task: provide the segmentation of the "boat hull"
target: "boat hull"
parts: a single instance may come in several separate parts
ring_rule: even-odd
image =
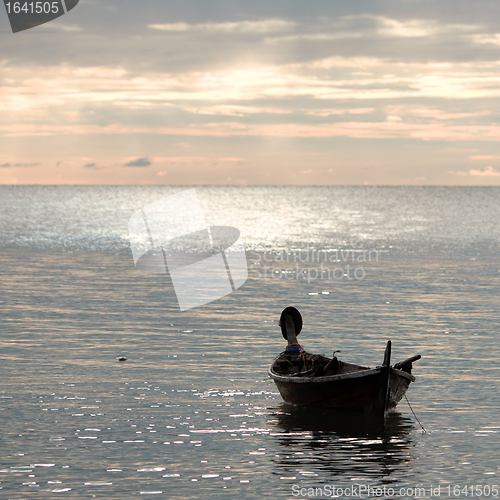
[[[343,411],[367,413],[375,415],[383,415],[388,411],[396,406],[403,397],[411,382],[415,380],[412,375],[389,366],[382,366],[377,368],[336,375],[319,377],[296,377],[279,374],[270,369],[268,373],[275,382],[283,399],[288,403],[316,408]]]

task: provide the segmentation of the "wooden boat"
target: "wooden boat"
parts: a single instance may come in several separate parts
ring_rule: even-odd
[[[275,359],[268,371],[269,376],[274,380],[283,399],[288,403],[317,408],[366,413],[377,415],[384,415],[398,404],[415,378],[411,373],[413,362],[421,358],[419,354],[392,366],[390,364],[391,352],[391,340],[388,341],[382,365],[374,368],[370,368],[340,361],[333,352],[332,358],[305,352],[297,342],[296,338],[302,327],[302,319],[298,310],[289,306],[282,313],[280,321],[283,336],[288,342],[287,349]]]

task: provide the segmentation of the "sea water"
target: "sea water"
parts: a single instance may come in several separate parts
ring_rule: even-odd
[[[195,187],[207,223],[237,227],[246,248],[249,280],[234,292],[208,304],[181,312],[169,276],[148,274],[135,269],[128,234],[128,218],[150,202],[193,187],[173,186],[0,186],[0,499],[102,498],[107,499],[149,497],[162,499],[253,498],[492,498],[500,496],[500,374],[499,369],[500,187]],[[278,324],[280,311],[290,304],[300,309],[305,324],[298,339],[306,349],[329,356],[337,349],[342,360],[372,367],[381,364],[387,339],[393,342],[393,363],[421,353],[413,369],[416,379],[406,394],[422,428],[404,399],[384,420],[303,409],[284,404],[266,369],[285,346]]]

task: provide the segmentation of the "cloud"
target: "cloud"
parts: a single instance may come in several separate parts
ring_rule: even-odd
[[[483,44],[500,45],[500,34],[495,34],[491,35],[475,35],[471,37],[472,41],[477,44]]]
[[[6,135],[17,136],[16,127],[39,120],[43,123],[35,135],[46,136],[45,126],[58,120],[75,122],[79,115],[72,115],[72,110],[84,105],[96,108],[95,115],[89,115],[97,123],[102,123],[103,114],[123,121],[122,108],[128,111],[139,109],[151,117],[164,115],[160,107],[179,108],[194,114],[237,116],[263,114],[290,114],[293,109],[305,108],[300,99],[312,99],[317,102],[308,109],[309,114],[321,114],[325,107],[318,100],[334,100],[369,101],[367,108],[378,102],[382,104],[410,98],[414,101],[405,108],[423,108],[424,99],[442,98],[443,114],[450,105],[445,100],[500,98],[500,78],[496,61],[479,64],[459,63],[415,63],[374,58],[334,58],[281,65],[257,65],[253,67],[186,72],[179,75],[150,70],[138,75],[123,68],[95,67],[78,68],[67,64],[44,68],[40,67],[24,68],[1,68],[5,84],[0,83],[0,110],[13,112]],[[463,111],[459,108],[454,118],[467,118]],[[360,74],[359,68],[371,69],[369,73]],[[297,103],[285,102],[284,98],[294,99]],[[453,116],[442,114],[443,120]]]
[[[151,165],[152,164],[150,160],[146,157],[142,158],[138,158],[134,160],[132,160],[124,164],[124,166],[129,167],[147,167]]]
[[[499,171],[495,169],[491,166],[487,166],[482,170],[477,170],[473,169],[469,170],[469,175],[478,176],[500,176],[500,171]]]
[[[403,21],[382,17],[376,17],[380,24],[379,33],[391,37],[427,37],[435,33],[438,28],[427,21],[415,20]]]
[[[6,168],[25,167],[32,167],[40,165],[40,163],[3,163],[5,164],[0,164],[0,168]]]
[[[357,121],[322,123],[303,123],[291,121],[284,123],[275,123],[268,121],[257,123],[246,123],[238,121],[227,121],[182,125],[167,127],[120,125],[99,126],[95,125],[54,125],[47,129],[47,135],[60,136],[65,134],[86,136],[99,135],[135,135],[201,137],[257,137],[315,138],[348,137],[362,139],[415,139],[421,141],[500,141],[500,125],[449,125],[445,122],[424,123],[412,123],[404,121]],[[206,160],[202,157],[180,157],[154,158],[155,163]],[[27,123],[22,130],[20,128],[15,135],[28,137],[36,134],[37,127]],[[125,166],[145,167],[152,164],[148,158],[139,158],[128,162]]]
[[[353,115],[362,114],[372,114],[375,110],[375,108],[366,108],[338,109],[322,109],[307,111],[304,112],[308,115],[326,117],[334,115],[355,114]]]
[[[488,166],[481,170],[472,169],[467,172],[457,172],[449,171],[449,173],[451,173],[459,175],[480,176],[490,177],[493,176],[500,176],[500,171],[499,171],[495,169],[491,166]]]
[[[484,29],[480,24],[452,23],[443,22],[433,18],[424,17],[415,19],[397,19],[391,16],[364,13],[331,18],[323,16],[298,25],[291,35],[265,37],[264,43],[271,45],[311,42],[338,41],[352,39],[353,49],[358,40],[363,41],[370,40],[383,42],[398,39],[398,43],[404,42],[407,38],[409,43],[415,42],[411,39],[426,39],[425,43],[435,43],[451,37],[457,38],[461,37],[465,43],[480,35],[470,35],[474,32],[480,32]],[[487,37],[485,42],[482,38],[474,39],[474,43],[491,43],[491,39]],[[498,43],[495,38],[493,38],[493,43]],[[378,46],[379,50],[386,46]]]
[[[155,30],[173,32],[203,31],[208,32],[230,33],[239,34],[254,34],[269,33],[279,31],[288,30],[294,27],[297,23],[279,19],[265,19],[258,21],[249,21],[229,22],[217,23],[213,22],[194,24],[183,23],[153,24],[148,25],[148,28]]]
[[[83,28],[71,34],[72,44],[54,42],[45,32],[30,46],[14,40],[1,54],[0,105],[2,112],[0,139],[5,151],[23,151],[23,145],[34,141],[42,146],[36,158],[46,158],[53,169],[54,151],[62,153],[69,168],[58,168],[86,179],[111,177],[118,170],[123,181],[146,176],[152,181],[178,180],[178,172],[209,170],[207,165],[216,160],[221,169],[239,171],[273,154],[266,144],[290,144],[289,153],[306,170],[311,161],[302,159],[333,147],[346,150],[355,141],[329,140],[340,136],[357,139],[356,155],[362,156],[376,138],[394,146],[395,159],[412,140],[424,152],[444,145],[424,145],[421,141],[479,141],[459,158],[491,152],[500,138],[500,127],[495,106],[500,96],[499,21],[484,13],[478,16],[476,3],[468,19],[462,9],[435,9],[430,2],[346,2],[322,2],[284,9],[280,2],[266,5],[236,0],[229,10],[198,3],[199,10],[189,9],[186,2],[173,7],[156,0],[122,8],[118,0],[91,1],[94,19],[84,19],[85,8],[76,22]],[[444,163],[440,175],[453,165],[464,172],[459,175],[491,177],[454,177],[459,181],[500,181],[495,170],[482,169],[487,163],[497,167],[495,158],[471,158],[470,163],[451,163],[452,154],[433,155],[428,161]],[[149,145],[147,151],[120,151],[120,145],[130,140]],[[262,177],[279,172],[281,156],[273,167],[253,175]],[[3,178],[14,176],[13,163],[3,163]],[[30,157],[4,155],[2,162],[29,161]],[[60,40],[68,38],[61,25],[51,24]],[[159,150],[166,158],[131,156]],[[102,142],[107,134],[111,149],[102,157]],[[72,151],[58,149],[58,144],[74,144]],[[321,169],[317,166],[312,174],[301,177],[313,178]],[[120,158],[113,166],[109,158]],[[246,158],[239,167],[239,156]]]
[[[467,157],[472,160],[485,160],[500,159],[500,156],[486,155],[476,155],[472,156]]]
[[[481,28],[479,25],[467,24],[455,24],[439,23],[432,19],[413,19],[401,21],[396,19],[380,16],[372,16],[378,22],[379,26],[378,32],[382,35],[390,37],[427,37],[439,34],[459,34],[477,30]]]
[[[64,24],[52,21],[52,22],[40,26],[40,28],[44,29],[48,29],[49,31],[56,30],[62,31],[65,32],[81,32],[82,28],[76,25],[72,25]]]
[[[155,163],[177,163],[179,164],[198,163],[210,160],[205,157],[178,156],[176,157],[159,157],[155,158]]]
[[[404,116],[411,119],[446,120],[454,120],[458,122],[465,118],[482,117],[487,116],[492,114],[491,110],[477,110],[475,109],[470,111],[466,110],[464,105],[462,105],[462,112],[457,112],[452,109],[448,110],[440,109],[433,107],[410,105],[406,104],[404,105],[392,105],[387,108],[391,115]],[[449,104],[448,108],[453,108]]]
[[[208,115],[242,116],[249,114],[288,114],[292,112],[291,110],[277,107],[259,107],[255,106],[233,105],[227,105],[219,105],[196,108],[190,107],[183,108],[189,111],[197,114]]]
[[[323,42],[328,41],[360,38],[364,37],[362,33],[358,33],[346,31],[338,31],[340,32],[329,33],[306,33],[293,35],[268,37],[263,42],[268,45],[276,45],[285,43],[308,42]]]

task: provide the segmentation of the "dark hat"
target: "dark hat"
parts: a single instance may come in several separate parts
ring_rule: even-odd
[[[283,337],[287,340],[285,325],[285,316],[290,315],[292,316],[295,329],[296,336],[298,336],[302,328],[302,317],[299,311],[295,307],[291,307],[291,306],[284,309],[281,314],[280,319],[280,324]]]

